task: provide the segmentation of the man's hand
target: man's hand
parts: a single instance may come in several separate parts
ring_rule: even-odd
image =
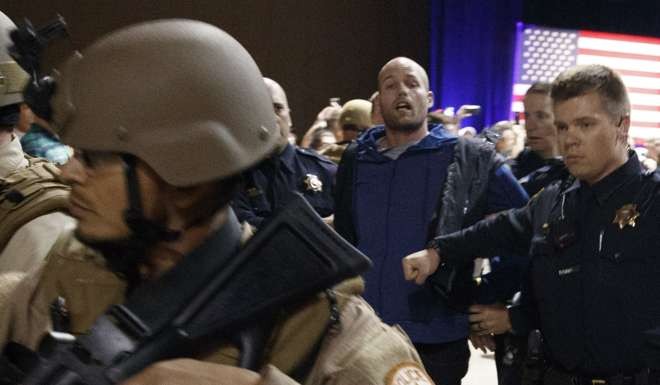
[[[407,256],[402,260],[404,277],[407,280],[414,280],[416,284],[421,285],[426,281],[427,277],[434,273],[437,269],[440,263],[440,257],[437,251],[431,248],[416,252]]]
[[[191,384],[200,385],[256,385],[260,380],[260,374],[241,368],[188,359],[177,359],[156,363],[121,384],[122,385],[187,385]]]
[[[469,338],[474,348],[481,350],[484,354],[488,353],[488,350],[495,351],[495,342],[493,336],[489,335],[479,335],[474,333],[470,333]]]
[[[470,328],[472,333],[479,335],[502,334],[510,331],[512,327],[510,321],[508,310],[503,304],[494,304],[492,305],[474,305],[469,308],[470,313],[469,320],[471,324]]]

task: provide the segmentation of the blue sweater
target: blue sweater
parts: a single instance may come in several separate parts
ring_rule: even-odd
[[[443,343],[465,338],[468,332],[467,315],[448,310],[428,286],[418,286],[403,279],[401,260],[404,256],[424,248],[429,236],[429,227],[443,189],[448,167],[453,161],[456,137],[449,135],[439,126],[433,126],[430,133],[418,143],[410,147],[395,161],[377,152],[376,141],[385,135],[384,127],[374,127],[358,140],[353,189],[353,217],[357,238],[357,247],[373,260],[373,268],[365,274],[366,289],[364,296],[386,323],[401,325],[415,343]],[[488,213],[524,205],[527,197],[506,165],[499,168],[489,180],[488,193]]]

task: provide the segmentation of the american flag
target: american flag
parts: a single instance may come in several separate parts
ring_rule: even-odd
[[[615,70],[622,78],[628,90],[631,106],[631,126],[630,135],[634,138],[660,138],[660,38],[656,38],[577,30],[567,30],[533,26],[520,23],[518,27],[518,35],[515,59],[512,112],[523,112],[522,98],[531,84],[538,81],[550,82],[562,71],[576,64],[603,64]]]

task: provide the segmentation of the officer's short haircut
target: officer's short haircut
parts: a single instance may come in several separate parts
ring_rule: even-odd
[[[525,94],[525,96],[532,94],[537,94],[550,96],[551,92],[552,86],[550,83],[544,82],[534,82],[528,89]]]
[[[551,97],[555,104],[580,96],[595,92],[599,94],[605,104],[604,107],[610,114],[613,119],[619,119],[630,114],[630,103],[625,86],[619,75],[609,68],[602,65],[584,65],[571,68],[563,72],[556,78],[552,84]]]

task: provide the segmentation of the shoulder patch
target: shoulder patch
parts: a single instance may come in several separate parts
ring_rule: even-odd
[[[385,378],[385,385],[434,385],[434,383],[422,367],[418,363],[412,362],[402,362],[390,369]]]

